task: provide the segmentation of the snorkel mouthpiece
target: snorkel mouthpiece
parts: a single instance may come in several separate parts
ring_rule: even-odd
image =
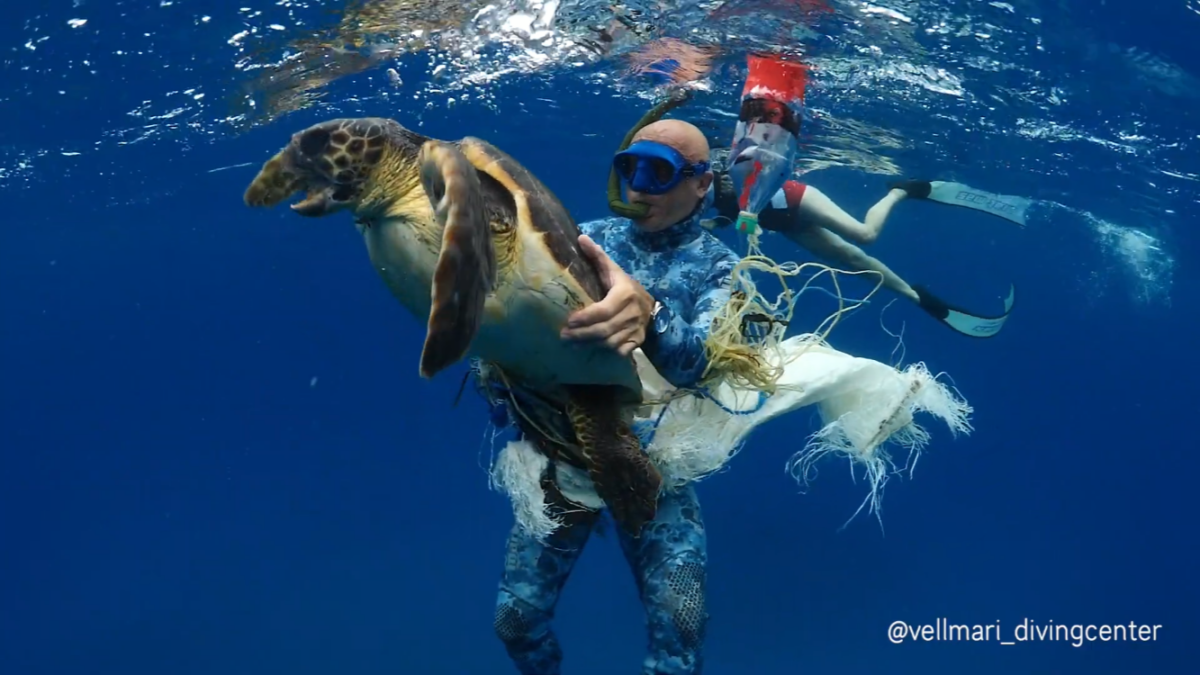
[[[645,127],[659,120],[669,111],[689,100],[692,94],[690,90],[677,90],[667,99],[658,104],[644,115],[628,132],[617,152],[622,152],[629,148],[636,134]],[[631,219],[642,219],[648,214],[649,208],[646,204],[632,204],[625,201],[621,198],[621,179],[614,165],[610,170],[607,193],[610,210],[619,216]]]

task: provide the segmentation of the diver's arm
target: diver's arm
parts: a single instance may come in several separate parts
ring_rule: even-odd
[[[577,223],[580,233],[586,235],[604,249],[605,233],[614,225],[622,219],[614,217],[606,217]]]
[[[736,219],[739,209],[735,185],[727,172],[718,172],[713,182],[714,200],[713,205],[721,216],[732,219]]]
[[[705,345],[713,319],[730,297],[728,284],[736,259],[732,254],[719,260],[705,279],[705,289],[700,295],[693,309],[691,322],[672,309],[668,298],[657,298],[657,309],[646,331],[646,339],[642,346],[643,351],[661,375],[674,386],[684,388],[693,386],[699,381],[708,365]]]

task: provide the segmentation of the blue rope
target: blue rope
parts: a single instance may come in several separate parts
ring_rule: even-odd
[[[756,413],[762,409],[769,397],[765,392],[758,391],[758,401],[752,410],[740,411],[733,410],[723,404],[719,401],[705,388],[697,391],[698,393],[711,401],[727,413],[733,415],[747,415]]]
[[[758,401],[752,409],[744,411],[733,410],[719,401],[705,388],[691,390],[694,394],[704,397],[711,401],[725,412],[731,415],[747,415],[756,413],[762,409],[769,397],[765,392],[759,392]],[[644,432],[639,432],[639,436],[642,440],[643,447],[649,447],[655,438],[659,425],[671,402],[667,402],[653,422],[642,424],[650,426],[648,435],[643,436]]]
[[[662,409],[653,422],[648,424],[650,428],[648,435],[643,437],[643,433],[638,434],[639,438],[642,442],[643,447],[649,447],[655,438],[658,427],[670,404],[670,401],[662,407]]]
[[[506,397],[515,397],[515,393],[506,387],[492,382],[484,383],[480,377],[476,381],[482,392],[489,405],[492,426],[499,430],[512,432],[518,441],[526,435],[509,413]],[[769,397],[765,392],[758,392],[758,401],[752,409],[744,411],[733,410],[716,399],[707,388],[692,389],[693,394],[701,396],[711,401],[729,415],[747,415],[756,413],[762,409]],[[660,424],[668,409],[671,402],[669,400],[662,408],[653,421],[638,426],[649,426],[648,432],[644,429],[637,434],[642,442],[643,447],[649,447],[653,442]],[[496,396],[498,389],[501,395]]]

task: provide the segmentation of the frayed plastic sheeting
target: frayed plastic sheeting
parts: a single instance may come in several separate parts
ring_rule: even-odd
[[[648,453],[662,471],[667,485],[678,485],[700,479],[722,469],[743,446],[751,432],[772,419],[815,404],[823,425],[787,463],[787,470],[804,485],[815,473],[815,464],[828,454],[841,455],[865,472],[871,489],[865,502],[878,517],[881,490],[889,475],[912,467],[931,436],[915,419],[921,412],[943,421],[954,435],[971,433],[971,406],[951,388],[938,381],[923,364],[913,364],[901,370],[872,359],[849,355],[828,345],[816,334],[793,336],[766,351],[769,360],[784,367],[774,395],[762,398],[758,391],[721,384],[714,388],[708,397],[687,396],[642,413],[650,418],[662,415]],[[663,398],[674,389],[656,373],[643,354],[635,351],[647,399]],[[907,451],[907,462],[898,467],[887,450],[893,444]]]
[[[541,485],[541,478],[550,460],[526,440],[511,441],[503,448],[494,461],[490,475],[492,488],[504,492],[510,498],[517,523],[541,542],[563,524],[562,520],[554,515],[548,507],[545,493]]]
[[[882,525],[880,503],[883,488],[890,475],[913,470],[922,450],[930,439],[929,433],[915,421],[915,414],[924,412],[942,420],[954,435],[971,433],[969,418],[972,409],[967,402],[934,378],[923,364],[913,364],[901,371],[877,362],[872,362],[855,376],[864,383],[873,382],[871,389],[847,392],[818,403],[824,427],[811,436],[806,446],[789,460],[786,470],[805,487],[816,474],[815,464],[828,455],[839,455],[849,459],[852,469],[862,467],[868,482],[869,492],[851,520],[867,505]],[[906,451],[904,464],[899,466],[888,450],[888,445],[896,445]]]
[[[676,390],[659,375],[639,349],[635,354],[647,400],[668,402],[644,407],[638,417],[656,425],[647,453],[664,476],[664,489],[681,486],[720,471],[743,446],[751,432],[772,419],[815,404],[822,418],[822,428],[808,438],[806,445],[787,461],[787,470],[803,484],[815,474],[815,464],[826,455],[842,455],[866,472],[871,491],[864,502],[878,516],[881,490],[889,475],[912,466],[931,436],[914,419],[923,412],[943,421],[955,435],[970,433],[971,405],[932,375],[922,363],[901,370],[872,359],[852,356],[830,347],[815,335],[801,335],[785,340],[769,350],[768,357],[784,368],[773,396],[763,396],[756,390],[720,384],[704,395],[669,396]],[[543,539],[562,523],[548,511],[539,480],[549,461],[526,441],[510,442],[493,467],[493,483],[510,495],[518,523],[533,535]],[[560,482],[565,497],[585,508],[597,508],[602,503],[584,473],[559,464]],[[887,449],[889,442],[907,449],[909,462],[898,468]]]

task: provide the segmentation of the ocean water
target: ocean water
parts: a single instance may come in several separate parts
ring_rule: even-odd
[[[1025,228],[968,210],[911,201],[900,204],[871,252],[906,278],[968,307],[997,308],[1010,281],[1017,289],[1016,309],[998,337],[971,341],[883,292],[839,324],[830,341],[841,351],[893,363],[901,330],[905,359],[946,374],[974,408],[972,434],[954,439],[939,422],[915,472],[887,483],[880,519],[855,513],[867,487],[846,462],[829,458],[803,493],[784,466],[820,423],[801,410],[761,428],[727,470],[698,484],[709,538],[707,674],[863,673],[1092,674],[1193,673],[1197,629],[1190,480],[1200,467],[1194,451],[1196,226],[1200,196],[1200,62],[1191,43],[1200,20],[1196,2],[782,1],[624,4],[577,3],[367,3],[378,29],[349,31],[340,3],[69,2],[6,8],[0,118],[0,190],[7,204],[0,231],[0,673],[18,675],[454,674],[514,672],[491,625],[512,508],[487,482],[494,443],[484,402],[469,390],[455,406],[464,364],[428,382],[416,376],[424,326],[393,301],[371,267],[349,216],[307,221],[283,209],[250,211],[241,196],[258,167],[297,131],[331,117],[389,116],[431,137],[481,136],[505,148],[544,180],[581,221],[608,216],[604,191],[610,159],[623,134],[666,89],[638,68],[665,37],[709,50],[691,102],[673,114],[701,125],[714,147],[729,145],[746,52],[778,46],[814,64],[798,174],[858,217],[899,177],[929,177],[1036,200]],[[594,537],[564,591],[555,622],[570,675],[638,672],[647,637],[634,583],[612,535]],[[1150,641],[1042,640],[1017,626],[1130,624],[1161,626]],[[995,625],[1004,640],[888,639],[894,621],[914,629],[938,623]],[[828,296],[805,294],[800,316],[816,322],[834,308]],[[809,253],[769,236],[764,251],[778,259],[810,260]]]

